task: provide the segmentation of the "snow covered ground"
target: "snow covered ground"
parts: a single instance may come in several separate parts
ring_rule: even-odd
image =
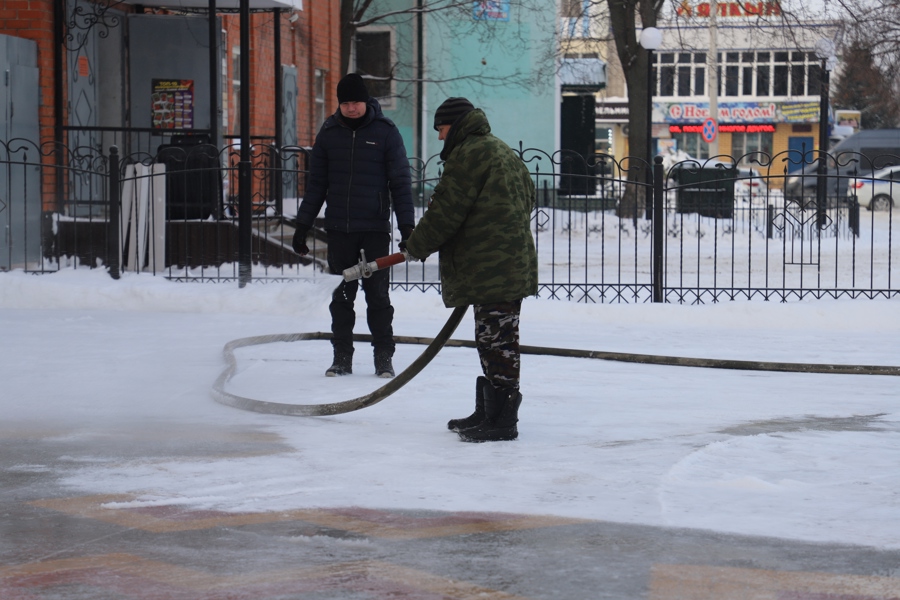
[[[468,445],[446,430],[446,420],[470,413],[479,368],[474,349],[446,347],[423,372],[399,392],[370,408],[331,417],[283,417],[246,412],[215,403],[209,390],[225,365],[221,348],[229,341],[246,336],[330,330],[327,301],[333,278],[308,272],[296,283],[250,285],[174,283],[157,276],[126,274],[116,282],[100,270],[66,269],[52,275],[0,274],[0,407],[5,427],[59,426],[60,435],[99,440],[116,432],[190,432],[192,427],[251,427],[279,437],[285,451],[273,455],[211,459],[72,458],[77,467],[60,474],[73,494],[128,493],[136,499],[127,506],[170,504],[230,511],[258,511],[347,506],[530,513],[896,548],[900,546],[900,378],[888,376],[820,375],[668,367],[530,355],[524,356],[519,441]],[[712,358],[898,366],[900,302],[884,300],[725,303],[710,305],[589,305],[529,298],[522,309],[522,342],[529,345]],[[227,391],[261,400],[308,404],[353,399],[385,383],[372,374],[370,348],[358,343],[352,378],[324,378],[331,357],[328,341],[303,341],[247,347],[237,351],[238,371]],[[435,336],[450,314],[435,293],[394,292],[396,335]],[[408,365],[425,347],[402,345],[394,360],[398,371]],[[472,340],[472,316],[467,314],[454,338]],[[366,333],[363,318],[356,331]]]

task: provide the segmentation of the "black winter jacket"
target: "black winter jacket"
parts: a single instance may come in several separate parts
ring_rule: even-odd
[[[311,155],[310,172],[306,192],[297,214],[297,225],[310,228],[325,202],[325,229],[345,232],[376,231],[390,232],[390,212],[392,202],[398,227],[414,226],[414,212],[412,199],[410,167],[401,135],[395,124],[384,115],[376,99],[370,98],[367,102],[367,111],[362,124],[354,131],[345,124],[339,109],[325,121],[316,138]]]

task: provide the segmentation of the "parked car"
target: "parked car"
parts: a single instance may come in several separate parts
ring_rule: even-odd
[[[895,206],[900,198],[900,165],[885,168],[865,177],[851,180],[848,187],[848,197],[855,197],[860,206],[875,211],[886,211]]]
[[[859,177],[893,164],[900,164],[900,129],[874,129],[861,131],[844,139],[830,151],[826,169],[826,197],[833,199],[846,197],[848,193],[848,184]],[[789,200],[799,200],[803,198],[812,198],[816,196],[818,181],[818,161],[814,160],[811,164],[807,164],[798,172],[787,177],[784,188],[785,197]],[[814,157],[819,153],[810,152]],[[796,161],[792,155],[791,160]]]
[[[737,170],[737,178],[735,184],[735,198],[753,204],[764,203],[768,195],[768,187],[765,180],[756,168],[747,168],[739,167]]]

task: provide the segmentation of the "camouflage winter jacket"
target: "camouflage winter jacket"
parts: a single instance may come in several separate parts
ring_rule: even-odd
[[[535,188],[526,166],[510,147],[493,135],[484,111],[477,109],[460,118],[449,131],[441,157],[445,160],[443,173],[431,199],[430,205],[407,242],[407,250],[413,257],[424,258],[438,250],[443,300],[447,307],[514,301],[537,293],[537,258],[530,222],[535,200]]]

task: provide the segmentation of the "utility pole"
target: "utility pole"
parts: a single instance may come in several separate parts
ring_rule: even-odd
[[[707,57],[708,72],[709,108],[709,117],[713,119],[718,123],[718,92],[719,88],[718,67],[717,28],[717,19],[718,7],[717,0],[710,0],[710,6],[709,29],[709,53]],[[710,157],[716,157],[719,153],[718,134],[709,144]]]

